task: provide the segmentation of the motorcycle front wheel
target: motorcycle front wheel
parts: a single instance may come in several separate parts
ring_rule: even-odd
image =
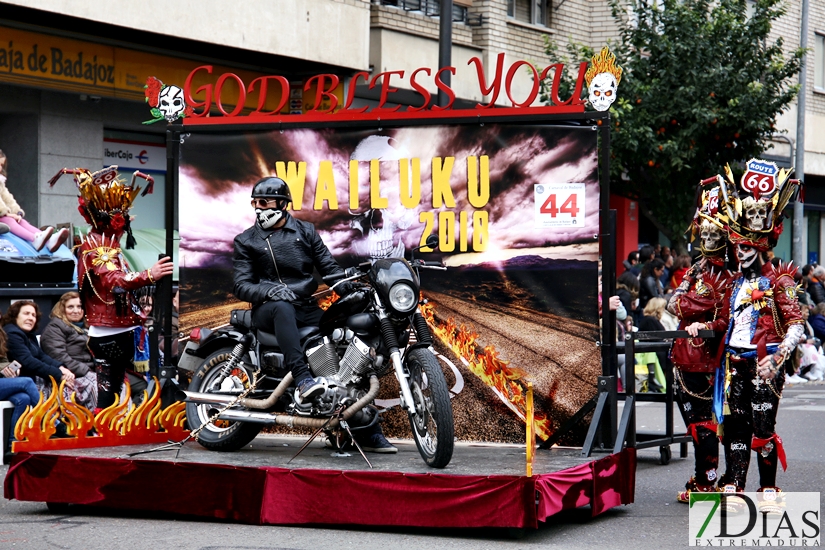
[[[239,450],[251,442],[263,428],[261,424],[215,420],[204,427],[197,435],[197,441],[207,449],[226,452]],[[227,348],[219,350],[208,356],[195,372],[189,387],[189,391],[207,393],[212,383],[216,380],[224,366],[230,360],[232,349]],[[186,403],[186,416],[190,430],[195,430],[208,421],[214,413],[222,405]],[[240,391],[251,383],[251,373],[241,364],[234,368],[224,383],[225,386],[230,384]]]
[[[454,422],[447,384],[438,360],[429,349],[419,348],[408,353],[406,366],[410,374],[410,386],[414,403],[415,414],[408,414],[415,442],[421,456],[428,465],[435,468],[444,468],[451,461],[454,445]]]

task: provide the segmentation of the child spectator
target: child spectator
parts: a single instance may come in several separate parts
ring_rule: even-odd
[[[1,149],[0,152],[0,223],[5,224],[11,233],[31,243],[37,252],[46,246],[50,252],[54,252],[65,242],[69,235],[68,229],[63,228],[54,234],[54,228],[50,226],[41,231],[24,219],[25,213],[6,187],[7,173],[7,158]]]

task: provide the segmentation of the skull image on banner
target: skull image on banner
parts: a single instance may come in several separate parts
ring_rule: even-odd
[[[589,93],[589,101],[593,108],[599,111],[607,111],[616,99],[618,85],[621,80],[622,68],[616,65],[616,56],[605,46],[598,55],[592,57],[591,64],[585,75]]]

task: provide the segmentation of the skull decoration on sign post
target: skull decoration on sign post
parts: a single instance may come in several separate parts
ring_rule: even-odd
[[[608,110],[616,98],[618,85],[621,80],[622,68],[616,65],[616,56],[605,46],[598,55],[592,57],[591,64],[585,75],[589,93],[589,102],[597,111],[604,111]]]
[[[173,122],[179,118],[194,115],[194,111],[192,107],[186,105],[183,91],[180,87],[173,85],[164,85],[162,81],[154,77],[149,77],[145,86],[145,100],[151,108],[151,113],[154,118],[148,121],[144,121],[143,124],[150,124],[164,120],[168,122]]]
[[[183,90],[179,87],[172,85],[164,87],[160,92],[159,97],[158,110],[161,112],[165,120],[172,122],[180,117],[186,107],[183,95]]]

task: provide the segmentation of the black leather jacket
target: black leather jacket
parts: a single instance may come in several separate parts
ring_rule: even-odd
[[[318,289],[318,283],[313,277],[313,268],[317,268],[321,275],[325,276],[342,271],[311,223],[296,219],[287,213],[287,221],[281,229],[264,230],[257,223],[234,238],[233,269],[234,286],[232,291],[238,299],[258,305],[267,301],[267,292],[282,281],[301,299],[308,299]]]

